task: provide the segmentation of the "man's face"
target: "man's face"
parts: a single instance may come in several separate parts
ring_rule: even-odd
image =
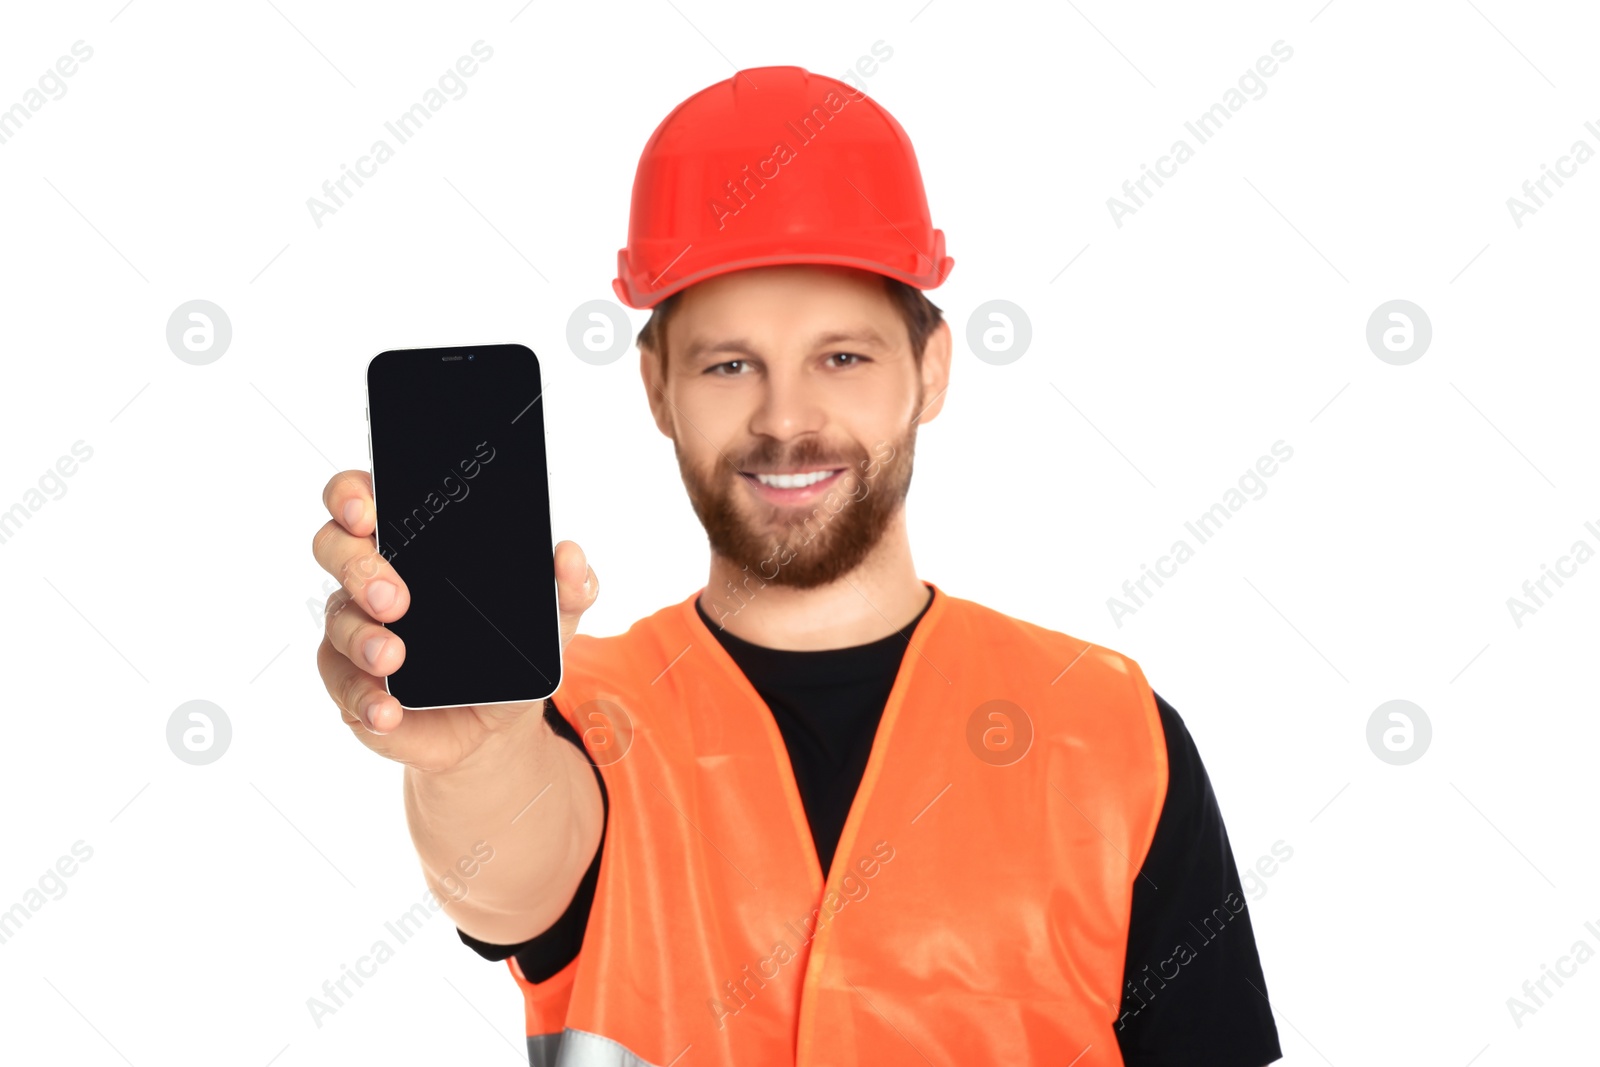
[[[667,325],[668,368],[663,378],[654,352],[641,352],[641,368],[658,425],[674,442],[682,477],[714,552],[770,583],[809,589],[835,580],[859,566],[898,515],[910,483],[916,426],[938,414],[947,377],[950,335],[943,324],[929,341],[919,370],[904,323],[878,276],[840,267],[784,266],[738,271],[697,284],[685,292]]]

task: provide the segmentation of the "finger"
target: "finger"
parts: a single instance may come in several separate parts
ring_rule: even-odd
[[[399,575],[377,549],[371,536],[358,537],[351,534],[337,521],[330,520],[319,529],[313,540],[312,552],[318,563],[350,592],[372,619],[389,623],[403,615],[409,606],[409,591]]]
[[[326,636],[317,651],[318,668],[328,694],[340,711],[345,722],[353,727],[359,724],[373,734],[386,734],[398,728],[404,714],[396,700],[387,693],[380,679],[362,670],[335,648]]]
[[[352,534],[363,537],[373,534],[376,527],[376,520],[371,478],[367,471],[347,470],[338,473],[329,480],[323,491],[323,499],[331,517]]]
[[[574,542],[565,540],[556,544],[554,559],[558,596],[559,628],[563,649],[576,632],[581,616],[597,599],[599,587],[598,577],[589,565],[581,548]]]
[[[378,677],[386,677],[396,672],[402,666],[405,656],[404,643],[401,637],[374,621],[353,599],[347,592],[341,589],[329,596],[325,612],[327,637],[335,647],[360,668]]]

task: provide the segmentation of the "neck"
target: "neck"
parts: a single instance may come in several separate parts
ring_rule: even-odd
[[[754,570],[713,553],[707,585],[699,603],[713,622],[738,638],[769,648],[800,651],[845,648],[878,640],[904,628],[924,609],[930,593],[915,573],[902,506],[862,564],[833,582],[810,589],[797,589],[765,580]]]

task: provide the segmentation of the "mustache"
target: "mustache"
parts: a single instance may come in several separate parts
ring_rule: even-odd
[[[804,442],[786,450],[779,442],[769,440],[759,444],[732,464],[738,471],[766,473],[804,468],[851,468],[868,455],[864,448],[856,448],[850,455],[841,454],[838,449],[825,447],[819,442]]]

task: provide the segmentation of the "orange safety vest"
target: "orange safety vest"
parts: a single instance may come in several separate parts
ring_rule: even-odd
[[[554,706],[580,733],[608,788],[609,816],[593,904],[579,957],[545,982],[528,983],[513,957],[506,961],[525,998],[530,1061],[537,1067],[730,1067],[734,1065],[1043,1064],[1122,1067],[1114,1027],[1119,1011],[1133,885],[1155,831],[1168,784],[1164,737],[1151,687],[1133,659],[946,594],[927,582],[933,597],[903,656],[827,878],[823,876],[783,738],[767,706],[696,612],[698,593],[635,623],[623,636],[572,638]]]

